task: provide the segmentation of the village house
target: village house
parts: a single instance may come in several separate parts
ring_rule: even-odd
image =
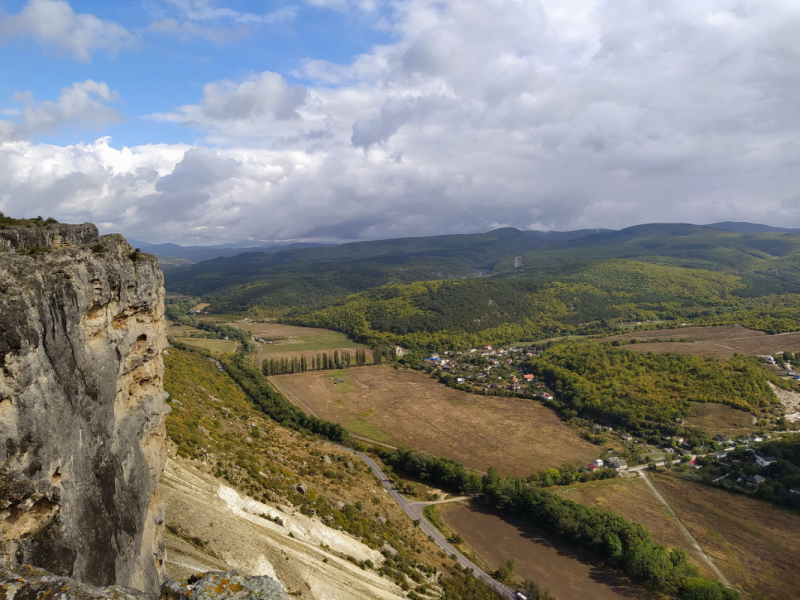
[[[771,464],[776,463],[776,458],[771,456],[764,456],[756,454],[755,459],[756,464],[761,468],[765,468]]]
[[[618,470],[626,470],[628,467],[627,463],[625,460],[618,457],[612,457],[608,459],[609,465],[614,468]]]

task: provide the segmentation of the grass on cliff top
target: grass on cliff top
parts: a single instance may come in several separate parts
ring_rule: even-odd
[[[3,228],[16,226],[39,227],[54,223],[58,223],[58,221],[52,218],[44,219],[40,216],[30,219],[18,219],[6,216],[4,213],[0,212],[0,228]]]
[[[411,521],[383,490],[365,464],[317,437],[284,428],[259,413],[242,390],[213,360],[191,351],[169,348],[165,353],[165,389],[170,395],[171,411],[167,418],[167,435],[177,446],[180,455],[201,461],[200,466],[252,498],[275,505],[290,502],[294,510],[323,519],[331,516],[329,526],[349,533],[372,548],[380,549],[386,542],[398,551],[397,557],[389,556],[379,570],[407,591],[420,589],[422,581],[419,565],[452,573],[443,586],[451,589],[472,585],[465,574],[452,571],[452,562]],[[298,493],[294,487],[298,482],[308,485],[308,494]],[[491,594],[474,597],[497,598]]]

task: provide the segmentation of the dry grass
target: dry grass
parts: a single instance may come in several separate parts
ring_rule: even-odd
[[[752,413],[736,409],[726,405],[714,403],[705,403],[691,402],[691,415],[684,419],[686,425],[699,427],[705,430],[732,436],[750,432],[755,430],[757,419]]]
[[[318,416],[341,424],[357,433],[372,432],[371,438],[396,446],[404,445],[461,461],[467,466],[480,471],[495,465],[503,474],[525,476],[534,471],[574,461],[585,463],[598,456],[598,448],[579,437],[577,432],[559,420],[552,411],[531,400],[474,395],[446,387],[426,375],[415,371],[382,366],[356,368],[336,373],[345,383],[336,384],[330,379],[332,372],[313,372],[271,378],[291,401],[298,400]]]
[[[459,504],[442,510],[440,516],[445,525],[460,535],[479,560],[493,569],[511,558],[515,561],[514,575],[517,580],[529,578],[546,588],[558,599],[585,599],[610,600],[655,598],[643,588],[631,582],[619,571],[601,566],[598,558],[575,547],[564,544],[552,536],[540,532],[522,522],[475,507]]]
[[[630,520],[642,524],[651,534],[656,542],[668,548],[681,547],[689,553],[694,563],[706,577],[714,578],[714,575],[693,547],[682,534],[664,506],[652,493],[643,480],[639,476],[604,480],[564,487],[550,488],[550,492],[579,503],[612,511]]]
[[[800,514],[779,508],[765,502],[734,494],[667,475],[654,476],[654,483],[676,512],[684,524],[734,586],[750,598],[784,600],[800,598]]]
[[[732,325],[715,327],[691,327],[635,332],[605,338],[601,341],[626,340],[655,340],[640,344],[625,345],[626,349],[641,352],[653,352],[657,353],[672,352],[679,354],[703,356],[714,358],[730,358],[736,353],[748,355],[761,355],[778,353],[784,351],[800,352],[800,332],[770,335],[760,331],[749,330],[740,326]],[[671,340],[690,340],[688,341],[669,341]]]

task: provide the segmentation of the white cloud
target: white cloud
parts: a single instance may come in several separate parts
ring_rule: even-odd
[[[17,117],[14,121],[0,121],[0,141],[19,139],[25,139],[44,134],[52,134],[67,126],[88,129],[99,129],[106,125],[122,121],[122,115],[107,104],[118,101],[118,93],[108,87],[104,82],[87,81],[74,83],[71,87],[62,89],[58,100],[37,102],[30,92],[16,92],[11,99],[23,105],[23,109],[10,109],[5,113]]]
[[[188,124],[220,132],[227,136],[249,137],[255,135],[274,135],[280,132],[293,133],[296,127],[284,123],[301,119],[298,110],[306,101],[307,91],[303,85],[290,86],[280,74],[265,72],[238,82],[227,80],[211,83],[204,86],[202,99],[199,104],[182,106],[175,112],[150,115],[151,120]]]
[[[499,223],[525,228],[537,223],[560,229],[625,226],[643,222],[747,220],[800,227],[800,116],[796,109],[800,72],[800,15],[795,2],[784,0],[768,4],[751,0],[702,0],[692,3],[643,3],[636,0],[399,0],[392,5],[393,43],[380,46],[344,65],[309,59],[297,72],[306,85],[293,87],[280,74],[269,72],[207,84],[197,101],[151,118],[196,127],[206,136],[197,147],[148,146],[115,149],[106,141],[63,148],[7,142],[0,155],[0,210],[111,223],[111,227],[148,240],[220,241],[224,239],[357,239],[485,230]],[[237,19],[215,4],[187,2],[197,25]]]
[[[116,23],[100,19],[90,14],[76,14],[67,1],[61,0],[30,0],[18,14],[0,16],[0,43],[16,38],[33,38],[43,47],[60,55],[68,55],[80,61],[89,61],[95,52],[103,50],[113,54],[125,47],[130,47],[136,43],[136,39],[128,30]]]

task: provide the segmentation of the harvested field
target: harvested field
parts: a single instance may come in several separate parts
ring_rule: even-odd
[[[731,436],[749,432],[755,430],[757,419],[752,413],[736,409],[724,404],[691,402],[691,414],[684,419],[685,425],[702,428],[710,432],[725,434]]]
[[[776,507],[768,503],[688,481],[669,475],[657,475],[652,478],[656,486],[706,552],[736,588],[748,598],[758,599],[787,600],[800,598],[800,554],[797,541],[800,536],[800,514]]]
[[[630,520],[642,524],[651,534],[656,542],[668,548],[681,547],[689,554],[695,564],[707,578],[715,578],[714,574],[682,534],[664,506],[653,494],[641,478],[634,476],[592,482],[570,486],[548,488],[550,492],[579,503],[612,511]]]
[[[270,378],[289,399],[320,417],[341,424],[354,433],[395,446],[403,445],[461,461],[468,467],[481,471],[495,465],[503,474],[525,476],[534,471],[573,461],[585,463],[597,457],[599,448],[580,438],[577,432],[559,420],[553,411],[532,400],[475,395],[446,387],[423,373],[386,366],[355,368],[343,371],[318,371]],[[330,378],[335,375],[345,381],[336,385]]]
[[[529,578],[546,588],[559,600],[586,599],[601,600],[646,599],[654,598],[644,588],[633,583],[620,571],[603,566],[596,556],[571,545],[565,544],[553,536],[543,533],[520,521],[476,507],[459,504],[441,511],[440,518],[449,528],[458,533],[481,561],[493,569],[511,558],[515,561],[514,577],[518,580]]]
[[[626,349],[639,352],[653,352],[658,353],[669,352],[718,358],[730,358],[736,353],[755,356],[778,353],[783,351],[800,352],[800,332],[796,332],[772,335],[759,331],[750,330],[739,326],[732,325],[715,327],[691,327],[635,332],[602,338],[601,341],[626,340],[648,340],[647,342],[625,345]]]

